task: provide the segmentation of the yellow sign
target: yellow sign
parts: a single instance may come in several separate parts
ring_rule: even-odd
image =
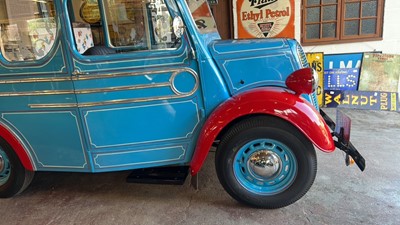
[[[378,104],[378,100],[376,96],[372,95],[367,95],[369,96],[363,95],[354,95],[346,94],[341,104],[345,105],[360,106],[373,106],[376,104]],[[388,95],[386,93],[382,93],[384,94]],[[385,107],[387,108],[387,106],[382,106]],[[387,101],[385,102],[387,103]]]
[[[99,7],[97,1],[87,1],[83,3],[80,9],[80,15],[82,19],[86,22],[90,24],[92,24],[100,22],[100,12]]]
[[[324,54],[321,52],[317,53],[306,53],[308,62],[309,62],[310,67],[316,70],[318,74],[319,80],[317,92],[317,94],[319,106],[323,106],[324,105],[323,92],[324,92],[323,87],[324,67],[324,61],[323,63]]]
[[[325,92],[325,98],[324,100],[326,105],[330,105],[333,102],[335,102],[335,105],[340,105],[341,103],[342,94],[340,92],[339,94],[335,96],[330,94],[331,93]]]

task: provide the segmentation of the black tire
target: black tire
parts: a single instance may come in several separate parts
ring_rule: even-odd
[[[317,160],[315,151],[312,144],[297,128],[285,121],[275,117],[269,116],[257,116],[242,121],[230,128],[223,136],[217,150],[215,159],[216,171],[220,182],[226,191],[235,199],[240,202],[254,207],[271,209],[283,207],[292,204],[303,196],[309,190],[313,183],[317,172]]]
[[[28,187],[32,180],[34,176],[34,172],[26,170],[15,153],[10,146],[4,139],[0,138],[0,155],[2,163],[0,167],[0,198],[6,198],[14,196],[20,193]]]

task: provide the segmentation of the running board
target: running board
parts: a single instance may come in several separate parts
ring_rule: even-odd
[[[161,167],[149,168],[139,169],[133,170],[126,180],[129,183],[136,183],[157,184],[168,184],[179,185],[183,185],[189,172],[189,166],[175,166],[173,167]]]

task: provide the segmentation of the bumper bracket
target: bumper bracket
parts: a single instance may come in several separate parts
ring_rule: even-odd
[[[350,156],[355,162],[361,171],[365,171],[366,164],[365,160],[362,155],[361,155],[350,141],[345,136],[344,128],[340,126],[339,132],[335,132],[336,128],[336,124],[335,123],[324,111],[320,109],[320,113],[323,118],[332,131],[332,136],[337,138],[336,139],[338,140],[334,140],[335,146],[346,153],[346,165],[349,165],[350,160]]]

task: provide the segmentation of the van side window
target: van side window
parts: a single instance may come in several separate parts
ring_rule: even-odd
[[[6,1],[8,0],[0,0],[0,46],[2,56],[8,61],[29,61],[41,59],[49,53],[54,44],[56,33],[56,26],[55,18],[56,14],[54,5],[52,0],[42,1],[20,0]]]
[[[180,42],[175,36],[173,32],[172,21],[173,19],[166,5],[163,0],[102,0],[87,0],[83,2],[80,0],[74,0],[71,5],[73,10],[70,13],[70,18],[74,34],[75,42],[78,52],[84,55],[101,55],[122,53],[135,51],[169,49],[179,48]],[[103,10],[98,9],[102,6]]]

